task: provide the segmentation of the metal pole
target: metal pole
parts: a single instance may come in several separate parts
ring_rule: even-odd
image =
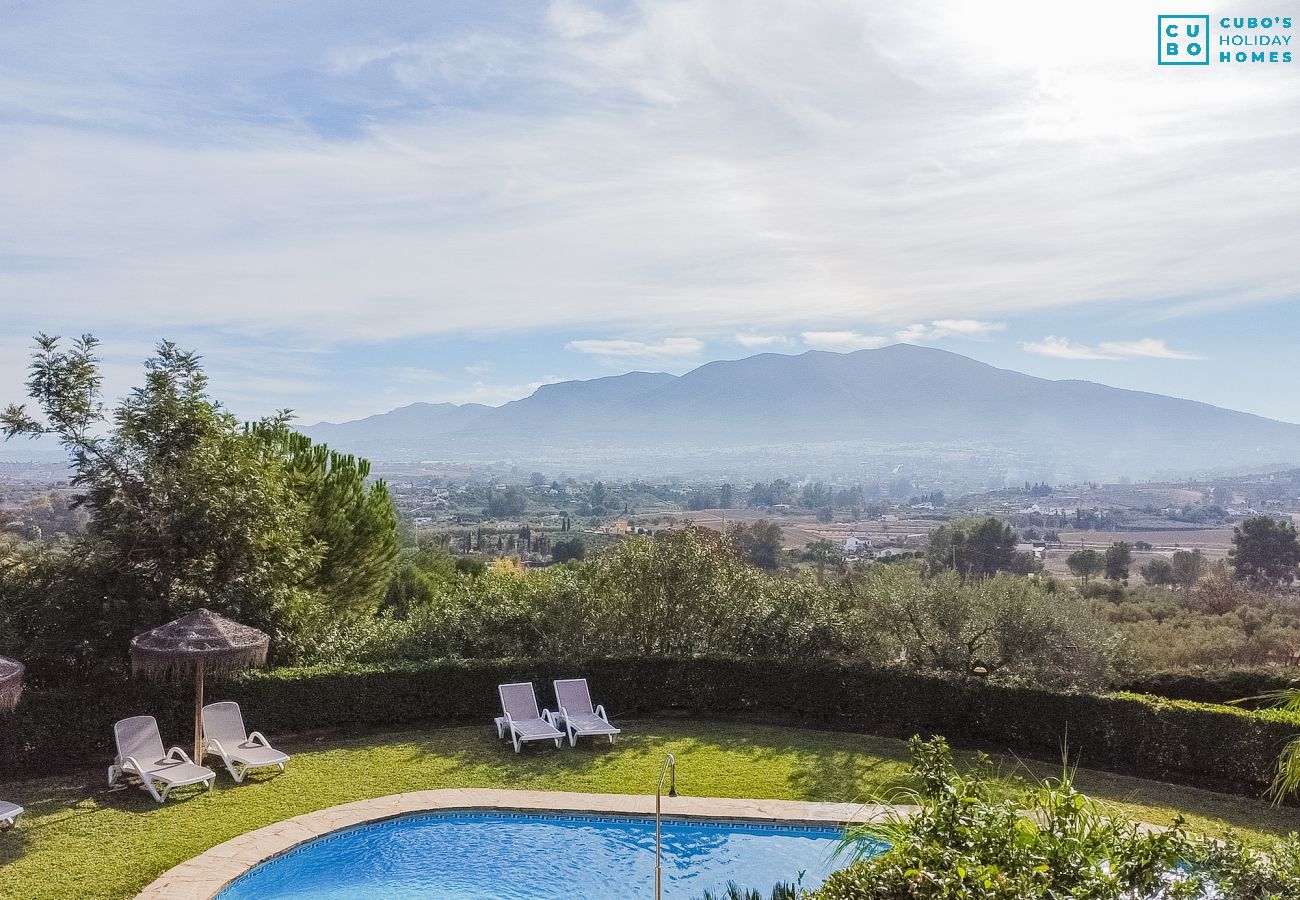
[[[655,900],[661,900],[661,798],[665,776],[671,772],[668,797],[677,797],[675,786],[675,756],[667,753],[661,772],[656,791],[655,826]]]
[[[204,663],[201,657],[197,660],[196,679],[196,691],[194,729],[194,748],[193,763],[202,765],[202,730],[201,713],[204,697]]]

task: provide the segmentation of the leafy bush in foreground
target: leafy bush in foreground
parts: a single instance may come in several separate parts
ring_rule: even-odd
[[[1147,834],[1125,819],[1116,817],[1072,788],[1071,771],[1031,792],[1028,804],[1005,796],[1005,790],[994,781],[986,758],[967,774],[957,771],[946,743],[941,737],[928,742],[912,739],[912,773],[920,786],[905,798],[919,809],[911,818],[897,817],[880,825],[864,826],[849,836],[873,851],[882,838],[891,848],[878,856],[863,858],[831,876],[815,896],[820,900],[882,900],[961,897],[977,900],[1019,900],[1064,896],[1092,900],[1129,897],[1195,897],[1201,888],[1199,875],[1169,875],[1187,854],[1188,841],[1179,829]]]
[[[1030,790],[1027,801],[1011,798],[982,759],[971,772],[958,772],[944,739],[912,739],[912,774],[920,786],[898,798],[917,807],[915,814],[850,830],[843,846],[857,857],[849,866],[831,875],[819,890],[800,894],[807,900],[1029,900],[1067,897],[1073,900],[1169,900],[1212,897],[1227,900],[1284,900],[1300,896],[1300,836],[1293,835],[1268,854],[1246,848],[1235,840],[1217,841],[1189,836],[1177,822],[1170,830],[1149,831],[1074,790],[1071,770]],[[730,896],[749,899],[762,895],[735,890]],[[883,839],[890,848],[873,857]]]
[[[1273,900],[1300,896],[1300,837],[1294,834],[1268,855],[1246,848],[1234,839],[1219,841],[1189,836],[1178,822],[1169,830],[1149,831],[1075,790],[1069,768],[1059,778],[1037,784],[1026,801],[1008,799],[983,758],[971,772],[959,773],[943,738],[926,741],[912,739],[912,773],[921,785],[907,799],[920,809],[910,818],[897,817],[882,825],[864,826],[846,839],[846,846],[875,847],[881,838],[891,845],[883,855],[859,859],[830,878],[812,897],[818,900],[913,900],[920,898],[970,898],[974,900],[1025,900],[1064,897],[1086,900],[1163,900],[1209,897]]]

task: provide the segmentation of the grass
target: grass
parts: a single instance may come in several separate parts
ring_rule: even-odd
[[[363,798],[437,787],[495,787],[623,793],[645,793],[654,786],[664,752],[677,755],[679,791],[698,796],[801,799],[823,801],[867,801],[905,783],[907,754],[904,742],[885,738],[774,727],[659,721],[624,722],[625,735],[616,746],[585,741],[577,750],[530,747],[517,756],[487,728],[446,728],[286,741],[283,748],[296,755],[286,774],[254,776],[237,786],[223,771],[212,793],[184,790],[160,807],[137,787],[105,788],[101,769],[77,775],[7,783],[0,795],[28,808],[17,829],[0,835],[0,896],[10,900],[128,898],[166,869],[230,837],[297,814]],[[1300,813],[1253,800],[1090,771],[1079,772],[1079,787],[1097,797],[1111,801],[1134,818],[1165,825],[1181,814],[1194,829],[1213,835],[1232,829],[1253,843],[1266,844],[1274,836],[1300,829]],[[1027,770],[1016,760],[1002,759],[999,766],[1009,777]],[[1028,769],[1036,776],[1053,774],[1053,767],[1031,764]]]

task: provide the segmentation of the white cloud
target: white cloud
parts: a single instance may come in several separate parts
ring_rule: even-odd
[[[902,341],[914,343],[938,340],[946,337],[985,338],[1005,328],[1005,324],[971,319],[943,319],[925,323],[914,323],[898,332],[897,337]]]
[[[149,340],[182,328],[237,344],[320,346],[447,334],[563,329],[565,334],[796,334],[811,323],[860,347],[884,341],[849,330],[868,322],[907,323],[911,341],[970,335],[951,325],[1122,304],[1130,322],[1291,297],[1300,278],[1300,177],[1299,80],[1228,65],[1193,73],[1158,70],[1150,58],[1151,19],[1128,0],[1099,0],[1083,18],[1069,6],[1002,0],[996,10],[951,0],[904,3],[782,0],[633,3],[615,12],[580,0],[520,5],[507,15],[448,17],[434,4],[389,5],[365,16],[338,5],[305,23],[291,6],[233,1],[212,17],[189,16],[177,4],[20,4],[0,35],[0,246],[0,317],[11,331],[105,329]],[[1059,338],[1032,351],[1087,359],[1143,355],[1131,348],[1082,347]],[[268,394],[250,385],[240,408]],[[0,357],[0,375],[21,367]]]
[[[463,369],[470,374],[480,377],[484,376],[496,370],[495,364],[489,361],[483,361],[474,364],[466,365]]]
[[[743,346],[750,348],[768,347],[782,345],[788,342],[784,336],[764,334],[753,332],[740,332],[734,335],[734,340]]]
[[[1111,341],[1099,343],[1099,348],[1104,352],[1111,353],[1124,357],[1140,357],[1162,359],[1191,360],[1198,360],[1204,358],[1199,355],[1169,348],[1163,339],[1144,338],[1139,340],[1124,342],[1115,342]]]
[[[851,351],[876,348],[889,344],[889,339],[881,336],[867,335],[854,331],[806,331],[801,333],[801,338],[806,345],[817,349],[837,351]]]
[[[602,340],[574,340],[564,345],[567,350],[603,357],[652,360],[667,359],[677,359],[694,356],[700,353],[705,346],[703,342],[694,338],[666,338],[653,342],[620,339]]]
[[[1096,347],[1071,342],[1067,339],[1048,335],[1040,341],[1022,343],[1022,347],[1028,352],[1057,358],[1075,360],[1118,360],[1128,358],[1148,358],[1190,360],[1202,358],[1197,355],[1169,348],[1163,339],[1148,338],[1132,341],[1107,341],[1099,343]]]
[[[1022,343],[1023,349],[1030,353],[1062,359],[1079,360],[1112,360],[1120,358],[1089,346],[1070,342],[1066,339],[1054,336],[1048,336],[1039,341]]]
[[[480,403],[493,406],[529,396],[542,386],[570,380],[556,375],[547,375],[540,379],[520,384],[494,384],[476,381],[467,389],[445,393],[436,398],[441,402],[466,403]]]

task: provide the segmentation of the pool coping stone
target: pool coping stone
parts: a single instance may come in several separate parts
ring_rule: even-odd
[[[476,810],[597,814],[654,815],[654,796],[471,788],[452,788],[409,792],[346,803],[303,814],[236,836],[168,870],[138,894],[136,900],[210,900],[233,880],[254,867],[311,840],[345,828],[420,812]],[[680,796],[663,798],[662,814],[678,818],[737,821],[775,821],[802,824],[839,825],[880,821],[894,813],[910,814],[912,807],[848,803],[825,803],[768,799],[713,798]]]

